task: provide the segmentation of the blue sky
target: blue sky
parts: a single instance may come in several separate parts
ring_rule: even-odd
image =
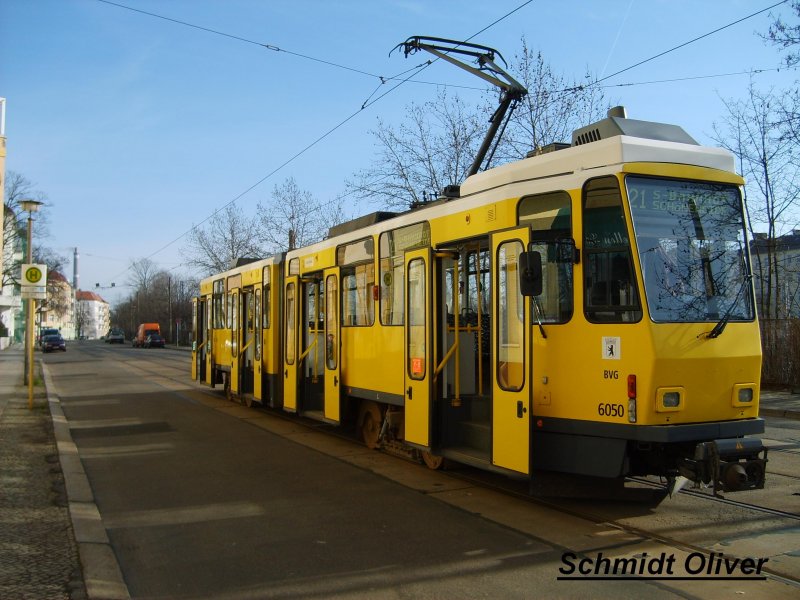
[[[6,97],[7,169],[23,174],[50,198],[48,245],[70,257],[66,275],[71,279],[71,248],[79,247],[81,287],[118,285],[100,292],[111,303],[125,295],[129,261],[146,257],[178,274],[186,272],[181,265],[182,234],[269,174],[361,107],[381,83],[376,77],[298,57],[297,53],[389,78],[427,59],[419,54],[406,59],[391,48],[414,34],[465,40],[525,2],[521,0],[470,1],[374,0],[119,0],[120,4],[282,49],[277,51],[92,0],[0,0],[0,97]],[[471,40],[497,49],[509,59],[520,49],[523,34],[531,47],[539,49],[555,71],[571,79],[589,72],[604,77],[772,5],[775,0],[535,0]],[[754,81],[761,88],[789,88],[798,73],[779,68],[782,54],[755,34],[766,32],[772,17],[763,13],[605,81],[607,100],[626,105],[629,117],[679,124],[702,143],[711,143],[712,124],[724,117],[722,98],[743,98],[750,78],[746,75],[714,76],[763,68]],[[278,170],[238,201],[252,215],[259,200],[267,201],[274,186],[289,177],[322,201],[341,195],[346,178],[371,164],[377,119],[399,124],[408,105],[436,98],[437,86],[409,82],[377,101],[290,164]],[[418,78],[429,83],[480,87],[478,79],[440,62]],[[459,88],[457,93],[477,103],[481,92]],[[792,20],[788,3],[771,10]],[[353,205],[349,211],[360,215],[376,207]]]

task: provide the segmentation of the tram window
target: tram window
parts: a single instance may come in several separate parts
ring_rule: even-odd
[[[321,278],[308,283],[305,287],[307,296],[306,303],[306,313],[309,331],[319,331],[323,329],[324,313],[324,309],[320,303],[324,295],[324,291]]]
[[[261,348],[262,344],[261,325],[262,294],[260,289],[256,288],[255,293],[255,313],[254,317],[255,327],[255,361],[261,361]]]
[[[227,297],[226,321],[225,326],[228,330],[232,328],[233,306],[233,293],[229,293]]]
[[[418,380],[424,379],[426,375],[426,331],[427,297],[425,275],[425,262],[421,259],[412,259],[408,266],[408,284],[407,291],[408,295],[409,319],[407,335],[407,348],[406,353],[408,358],[407,371],[410,378]]]
[[[629,236],[618,183],[614,176],[589,180],[584,187],[583,211],[584,221],[584,246],[585,264],[584,268],[585,308],[587,319],[593,322],[635,322],[641,320],[642,312],[633,269]]]
[[[464,289],[463,281],[459,283],[460,303],[462,315],[468,318],[477,318],[478,312],[485,316],[488,312],[490,283],[489,254],[488,248],[477,251],[467,249],[466,289]]]
[[[269,329],[270,325],[270,318],[271,298],[270,294],[271,288],[270,267],[265,267],[263,271],[263,280],[262,325],[264,329]]]
[[[497,260],[498,268],[497,311],[497,362],[496,369],[498,384],[503,390],[516,391],[522,389],[524,382],[524,354],[525,346],[524,301],[519,284],[519,256],[525,249],[520,241],[514,240],[499,245]]]
[[[247,294],[246,319],[246,330],[251,333],[252,333],[254,329],[255,309],[255,299],[252,292]]]
[[[213,282],[212,310],[213,316],[213,329],[222,329],[224,326],[224,283],[222,279]]]
[[[561,191],[522,198],[518,207],[518,220],[520,225],[529,225],[534,239],[549,239],[568,238],[572,236],[571,210],[571,199],[567,191]]]
[[[430,226],[426,221],[382,233],[379,239],[379,255],[380,315],[381,325],[403,325],[405,320],[403,299],[404,289],[403,269],[404,265],[404,252],[410,249],[430,246]]]
[[[285,351],[285,356],[286,364],[290,365],[294,364],[296,351],[295,344],[296,337],[295,302],[295,283],[289,283],[286,288],[285,316],[286,328]]]
[[[325,336],[326,344],[325,349],[326,365],[328,369],[336,369],[338,364],[338,349],[339,344],[338,335],[338,296],[337,279],[335,275],[330,275],[326,278],[325,291],[326,304],[325,309]]]
[[[541,322],[555,324],[568,322],[572,317],[574,306],[573,264],[559,259],[559,240],[572,240],[572,221],[571,196],[565,191],[555,192],[526,197],[521,200],[518,209],[519,225],[530,225],[532,239],[531,250],[538,251],[543,258],[543,289],[542,294],[534,298],[533,307],[537,317]]]
[[[374,322],[374,299],[373,290],[375,286],[374,277],[374,263],[367,263],[343,268],[341,272],[342,298],[342,326],[371,326]]]

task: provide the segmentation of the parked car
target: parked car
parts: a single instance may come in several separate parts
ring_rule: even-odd
[[[66,343],[60,334],[52,334],[43,336],[42,341],[42,351],[46,353],[55,350],[60,350],[66,352]]]
[[[59,329],[54,328],[43,328],[39,330],[39,335],[37,339],[37,345],[43,348],[44,338],[49,335],[60,335]]]
[[[112,328],[108,333],[105,338],[105,343],[118,343],[122,344],[125,342],[124,331],[116,328]]]
[[[146,348],[156,347],[165,348],[165,340],[161,335],[157,334],[150,334],[145,340],[143,346]]]

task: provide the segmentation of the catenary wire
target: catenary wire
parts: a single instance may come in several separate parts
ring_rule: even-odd
[[[106,0],[96,1],[141,13],[151,16],[267,48],[273,50],[283,52],[380,79],[380,84],[358,111],[353,113],[252,185],[222,206],[214,211],[209,216],[145,258],[151,258],[174,244],[244,196],[351,120],[363,110],[371,106],[404,84],[410,81],[415,71],[419,73],[435,61],[428,61],[410,70],[413,73],[374,100],[370,101],[380,86],[395,78],[387,78],[313,57],[283,50],[277,47],[203,27],[133,8]],[[657,54],[588,84],[566,88],[562,92],[569,92],[596,85],[611,78],[719,32],[788,2],[789,0],[779,2]],[[465,40],[469,41],[534,1],[528,0]],[[603,87],[620,87],[625,84],[602,86]],[[629,85],[639,85],[658,82],[644,82],[640,84],[626,84]],[[126,269],[119,275],[122,275],[130,269]]]
[[[379,97],[370,102],[365,102],[360,109],[350,115],[316,139],[283,163],[215,211],[205,219],[189,229],[145,258],[149,259],[171,246],[197,228],[231,205],[289,164],[351,120],[365,109],[374,104],[392,92],[411,79],[415,71],[425,70],[433,61],[427,61],[414,69],[411,69],[412,73]],[[472,39],[534,1],[528,0],[516,8],[512,10],[471,36],[468,40]],[[263,46],[263,44],[240,38],[212,30],[207,30],[212,32]],[[97,0],[104,3],[125,8],[130,8],[105,0]],[[130,271],[129,267],[114,277],[115,279]],[[186,24],[167,17],[166,20]],[[207,28],[197,27],[205,30]],[[165,18],[152,14],[160,18]],[[141,12],[136,9],[131,9]]]

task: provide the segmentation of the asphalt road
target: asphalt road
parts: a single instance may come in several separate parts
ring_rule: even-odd
[[[744,590],[748,597],[790,598],[798,590],[774,581],[741,582],[721,581],[698,587],[694,581],[603,580],[559,580],[566,552],[589,558],[665,553],[684,557],[689,550],[672,548],[610,526],[536,506],[446,478],[415,465],[298,426],[272,415],[234,405],[188,381],[189,358],[186,352],[86,343],[71,345],[67,353],[47,355],[45,361],[91,487],[93,497],[131,597],[138,598],[586,598],[672,598],[677,595],[713,598]]]

